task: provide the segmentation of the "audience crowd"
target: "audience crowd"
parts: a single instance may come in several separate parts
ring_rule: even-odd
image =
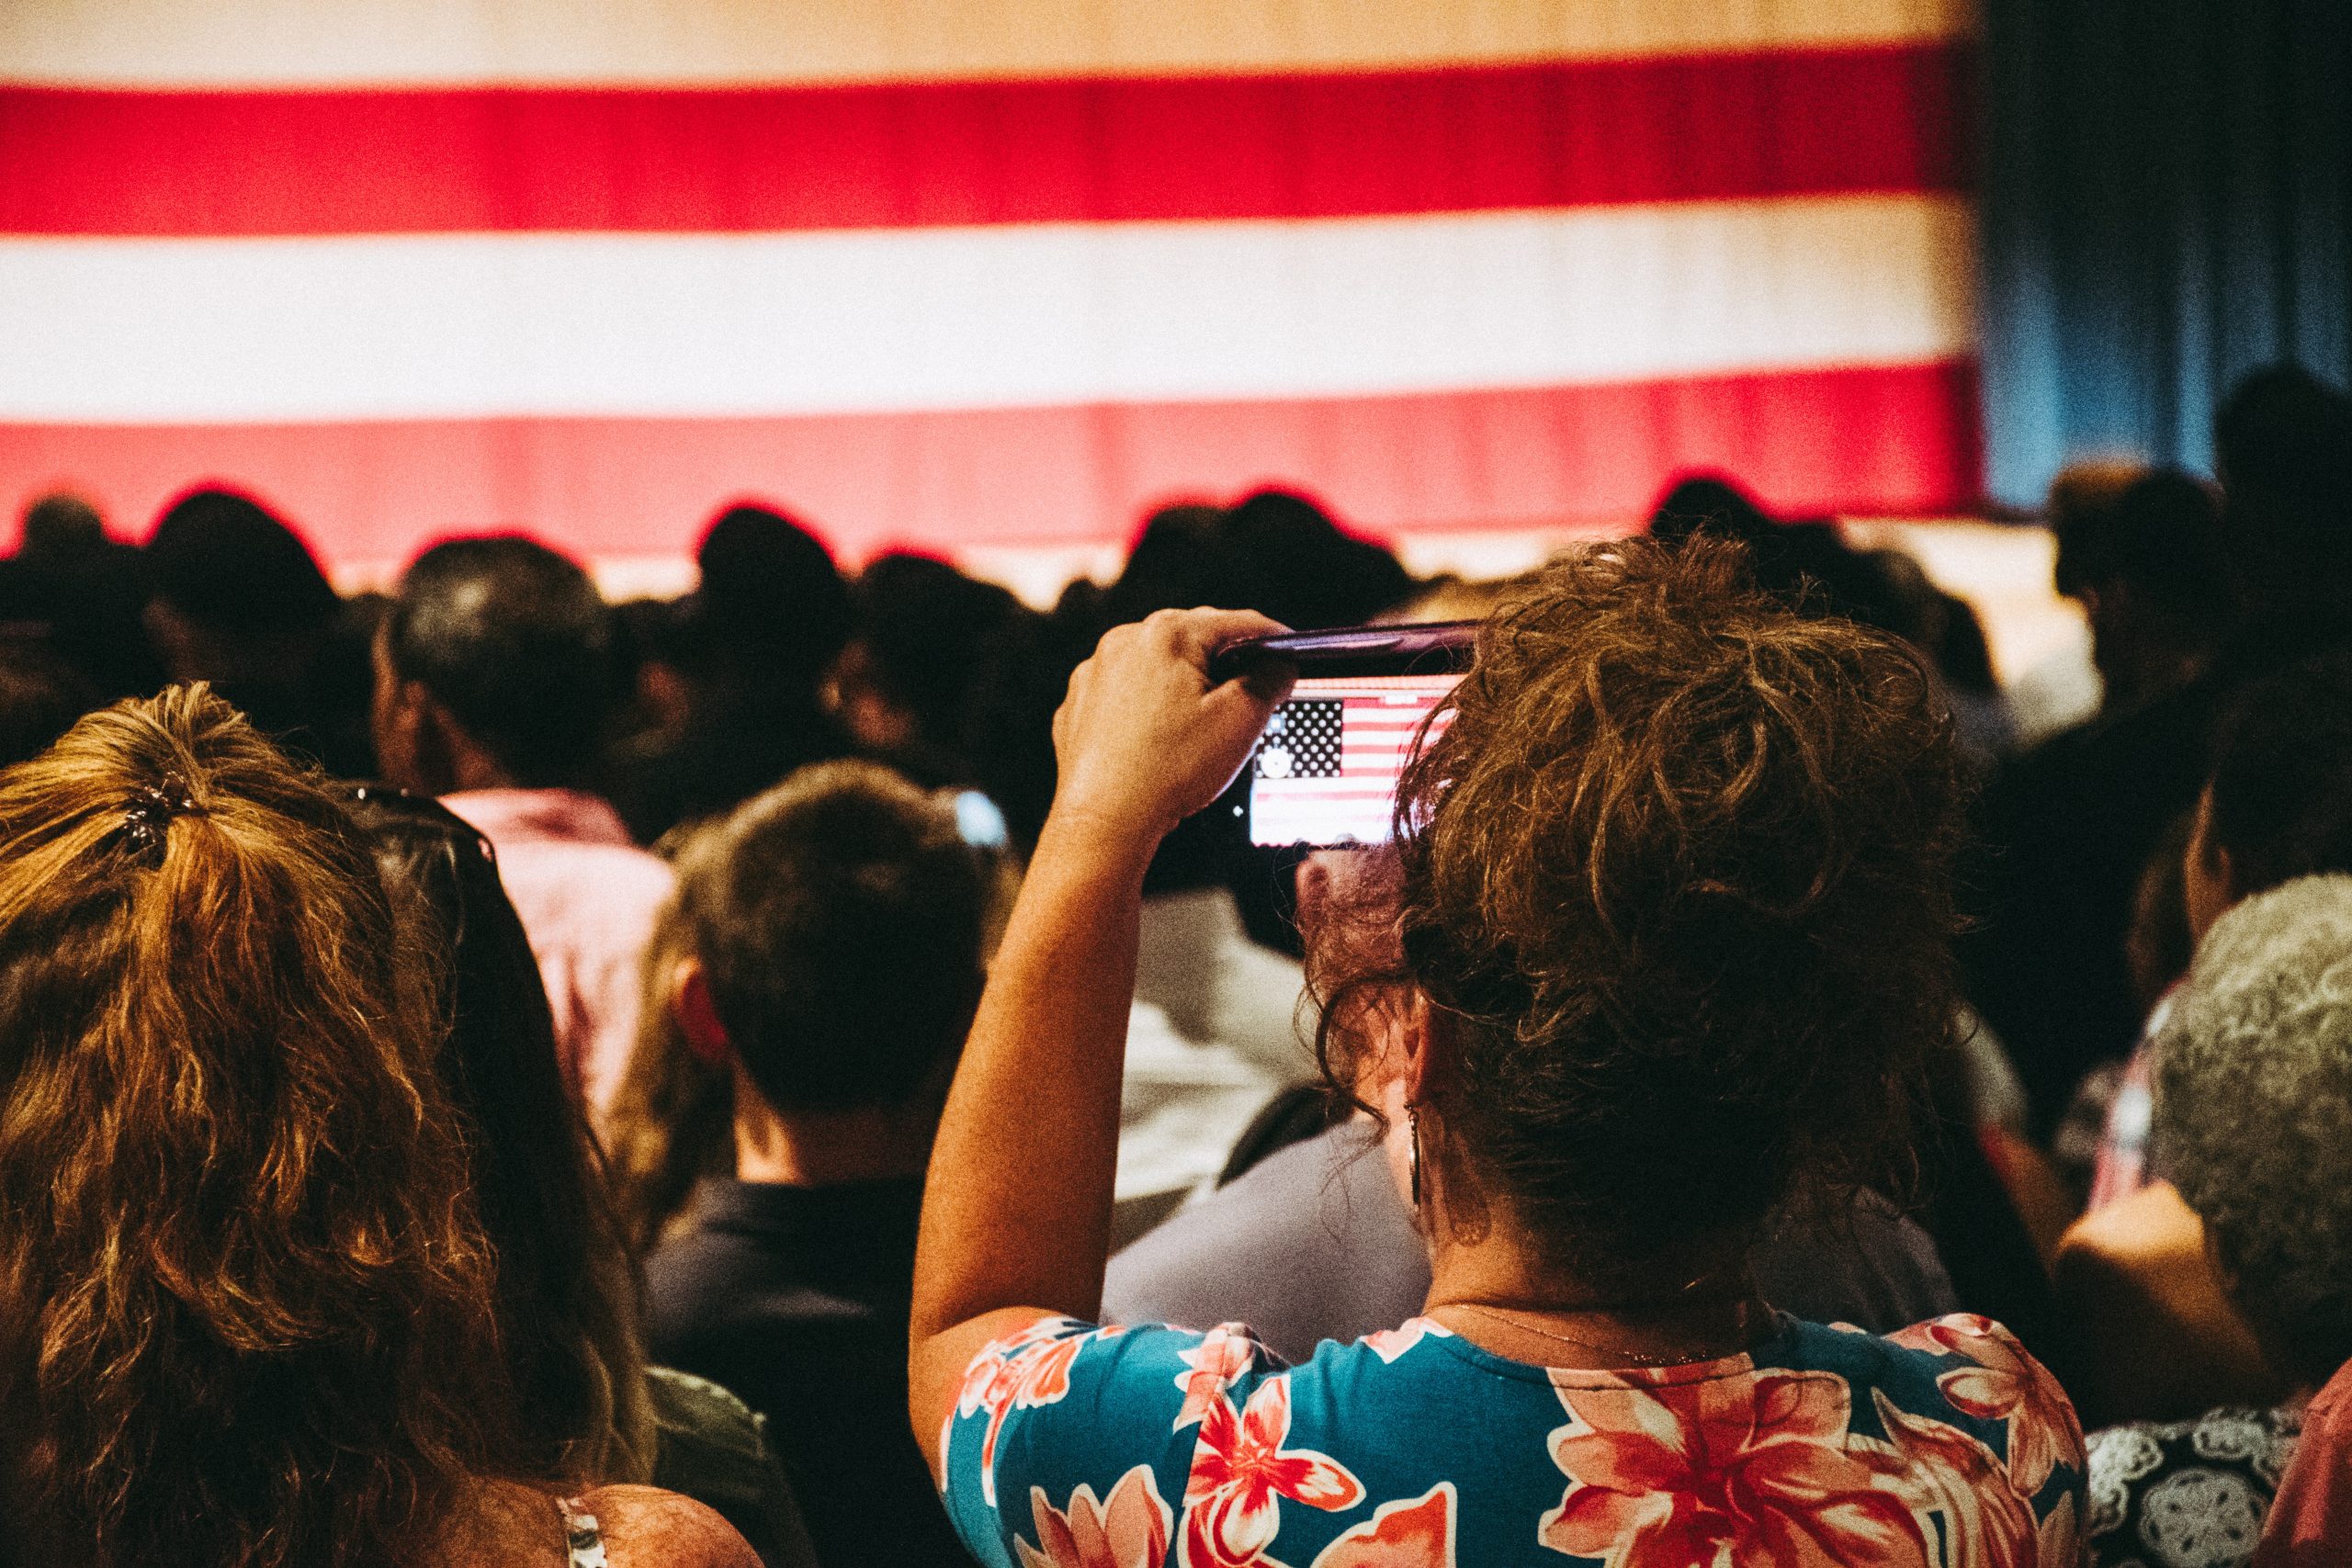
[[[581,561],[517,534],[435,542],[383,593],[341,594],[292,525],[233,490],[191,490],[131,545],[71,494],[36,502],[0,578],[0,1564],[379,1568],[399,1564],[1343,1568],[1518,1563],[2205,1567],[2352,1562],[2352,398],[2294,368],[2246,379],[2216,412],[2217,481],[2111,461],[2068,469],[2050,494],[2056,580],[2089,626],[2090,716],[2052,728],[2054,671],[1997,673],[1972,606],[1825,519],[1774,517],[1725,476],[1675,482],[1640,537],[1581,547],[1510,582],[1428,581],[1288,491],[1151,515],[1114,582],[1074,581],[1047,612],[927,555],[890,553],[849,572],[795,519],[747,503],[710,523],[688,594],[609,604]],[[1480,623],[1468,671],[1404,773],[1390,846],[1253,848],[1230,807],[1289,669],[1211,681],[1212,654],[1266,630],[1457,617]]]

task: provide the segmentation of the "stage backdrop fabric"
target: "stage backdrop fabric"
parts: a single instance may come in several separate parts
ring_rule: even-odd
[[[646,6],[627,0],[51,0],[0,9],[0,504],[80,488],[137,531],[171,493],[199,479],[249,487],[344,560],[396,560],[436,533],[517,525],[600,557],[680,552],[718,503],[754,495],[798,511],[846,548],[1076,543],[1123,537],[1148,504],[1287,481],[1374,530],[1547,527],[1629,518],[1679,469],[1726,468],[1785,508],[1919,515],[1968,504],[1979,491],[1964,0],[965,0]]]

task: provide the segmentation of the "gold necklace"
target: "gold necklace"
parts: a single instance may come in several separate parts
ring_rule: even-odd
[[[1645,1355],[1531,1325],[1474,1303],[1457,1302],[1443,1303],[1430,1311],[1452,1309],[1475,1314],[1515,1329],[1642,1367],[1662,1367],[1684,1365],[1722,1359],[1722,1355],[1676,1355],[1661,1357]],[[1742,1302],[1739,1306],[1740,1320],[1737,1333],[1744,1348],[1749,1326],[1749,1303]]]

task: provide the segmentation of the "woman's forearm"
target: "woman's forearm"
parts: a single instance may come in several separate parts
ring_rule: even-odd
[[[1153,844],[1132,829],[1061,815],[1048,821],[991,972],[934,1144],[922,1210],[910,1326],[916,1340],[1004,1307],[1025,1306],[1091,1318],[1099,1307],[1113,1195],[1124,1050],[1135,976],[1142,878]]]

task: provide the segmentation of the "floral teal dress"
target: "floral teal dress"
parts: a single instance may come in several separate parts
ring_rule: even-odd
[[[2064,1392],[2003,1328],[1978,1316],[1954,1315],[1883,1337],[1780,1317],[1773,1337],[1747,1355],[1672,1368],[1610,1372],[1549,1369],[1501,1359],[1423,1318],[1287,1367],[1236,1325],[1204,1333],[1045,1319],[988,1348],[973,1361],[943,1436],[946,1504],[965,1543],[991,1568],[1404,1568],[1561,1562],[1563,1568],[1789,1568],[1792,1565],[2076,1568],[2086,1461],[2080,1428]]]

